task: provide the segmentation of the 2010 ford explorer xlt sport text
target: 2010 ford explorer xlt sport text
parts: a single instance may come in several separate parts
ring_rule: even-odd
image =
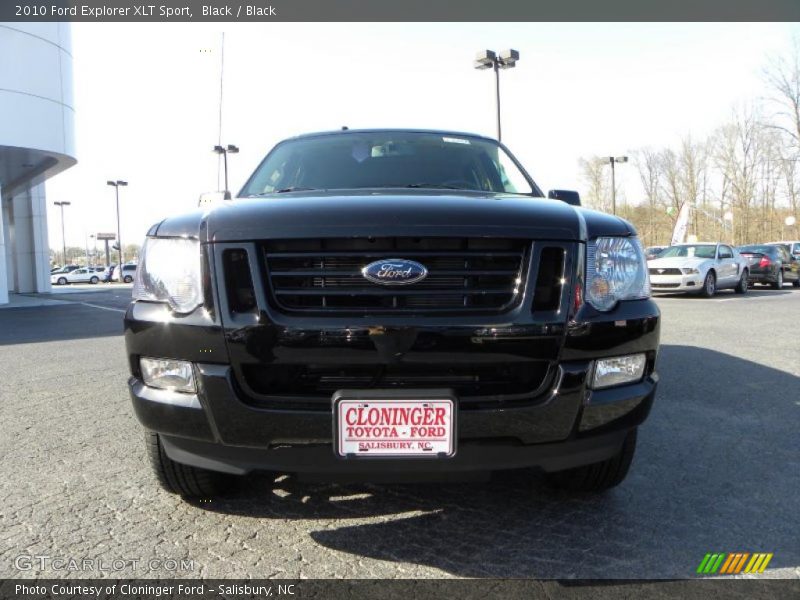
[[[469,134],[436,131],[354,130],[301,136],[279,143],[265,158],[234,201],[160,222],[149,231],[136,274],[132,301],[125,316],[125,334],[131,372],[129,386],[136,415],[146,429],[146,447],[161,486],[185,496],[210,496],[223,492],[233,477],[257,470],[365,480],[455,478],[509,468],[536,467],[548,473],[555,485],[582,491],[601,491],[621,482],[630,468],[638,428],[650,410],[658,381],[655,368],[659,337],[659,310],[652,300],[643,250],[632,226],[621,218],[581,208],[575,192],[552,191],[547,199],[510,152],[494,140]]]

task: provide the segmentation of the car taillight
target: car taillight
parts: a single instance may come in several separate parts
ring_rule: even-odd
[[[763,256],[760,261],[759,263],[759,267],[766,267],[770,266],[771,262],[768,256]]]

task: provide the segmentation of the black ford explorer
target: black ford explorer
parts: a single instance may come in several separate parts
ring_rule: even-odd
[[[659,310],[651,300],[645,258],[634,228],[621,218],[580,208],[575,192],[552,191],[547,199],[515,158],[497,141],[469,134],[436,131],[354,130],[301,136],[279,143],[266,157],[233,202],[158,222],[148,233],[124,325],[131,372],[129,387],[136,415],[146,429],[146,446],[161,486],[185,496],[209,496],[222,492],[233,476],[260,470],[373,480],[461,476],[517,467],[539,467],[560,487],[597,492],[622,482],[632,461],[638,428],[650,410],[658,380],[655,369],[659,338]]]

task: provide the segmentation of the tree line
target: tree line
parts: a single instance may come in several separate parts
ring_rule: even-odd
[[[690,215],[688,234],[702,241],[723,241],[737,245],[784,239],[800,239],[800,39],[795,38],[789,55],[771,58],[763,70],[764,97],[733,109],[729,118],[705,139],[696,139],[689,133],[674,147],[654,148],[648,147],[631,150],[631,161],[643,188],[643,197],[628,203],[617,183],[617,213],[635,225],[645,245],[668,245],[678,216],[685,203],[689,203]],[[611,213],[612,197],[609,158],[593,156],[580,159],[579,164],[585,187],[585,205]]]
[[[87,249],[88,253],[89,266],[106,266],[105,251],[102,245],[98,244],[98,246],[90,245],[88,247],[66,246],[66,261],[64,260],[63,251],[60,247],[54,248],[50,248],[50,259],[51,267],[58,265],[62,266],[66,264],[74,264],[85,266],[87,262]],[[142,247],[138,244],[127,244],[123,247],[124,251],[125,262],[137,261]],[[109,257],[112,264],[116,264],[118,260],[118,251],[110,248]]]

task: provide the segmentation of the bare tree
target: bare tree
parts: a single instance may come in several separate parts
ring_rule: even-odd
[[[785,196],[788,201],[790,212],[795,219],[795,226],[798,230],[795,235],[800,237],[800,227],[797,223],[800,218],[800,168],[798,168],[798,161],[793,157],[782,155],[779,160],[779,168]]]
[[[686,135],[681,141],[680,153],[678,157],[678,179],[680,186],[680,191],[682,202],[688,202],[694,208],[705,204],[705,197],[704,192],[706,168],[706,144],[695,143],[690,135]],[[697,222],[697,211],[693,211],[691,224],[693,234],[698,235]]]
[[[604,211],[610,211],[610,185],[608,185],[604,171],[604,167],[607,163],[607,159],[594,156],[587,158],[580,158],[579,163],[581,175],[587,186],[588,190],[586,196],[588,206]]]
[[[750,238],[752,211],[757,202],[757,194],[760,175],[759,168],[765,158],[763,129],[757,109],[750,107],[734,110],[731,120],[720,128],[715,139],[715,163],[728,183],[731,211],[737,224],[734,243],[744,242]]]
[[[791,51],[788,56],[778,56],[770,59],[764,71],[764,78],[769,89],[768,105],[775,109],[767,125],[782,132],[796,152],[800,150],[800,38],[794,37]]]
[[[633,153],[634,163],[637,169],[644,192],[648,208],[646,239],[653,243],[657,243],[658,237],[656,230],[657,224],[656,215],[660,216],[661,211],[659,209],[661,203],[660,182],[662,174],[659,153],[650,148],[644,148]]]

